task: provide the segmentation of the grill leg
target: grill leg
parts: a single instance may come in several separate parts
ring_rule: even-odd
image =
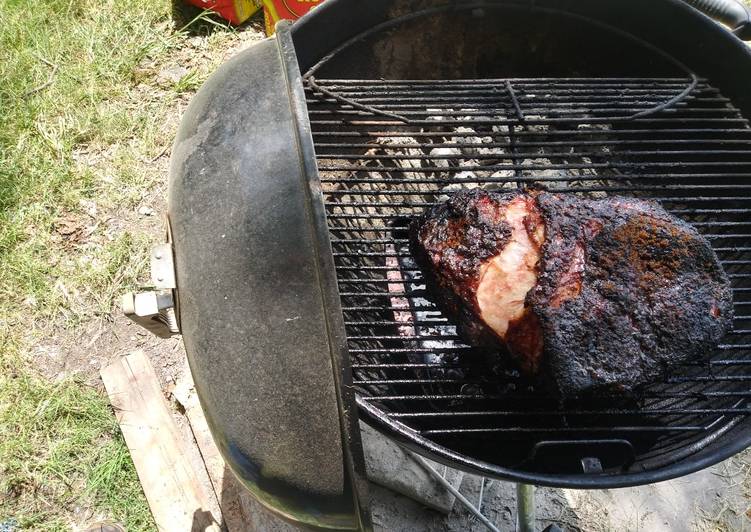
[[[516,485],[517,504],[516,523],[516,532],[535,532],[535,499],[534,494],[535,486],[518,483]]]

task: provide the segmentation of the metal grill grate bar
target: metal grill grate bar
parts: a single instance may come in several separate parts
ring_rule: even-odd
[[[735,128],[715,128],[711,129],[703,128],[670,127],[662,128],[626,128],[610,131],[606,142],[616,142],[617,138],[626,135],[638,136],[637,140],[643,140],[657,135],[672,138],[678,135],[712,135],[716,138],[724,137],[731,139],[738,137],[742,138],[751,135],[751,131],[742,126]],[[333,131],[325,130],[313,130],[314,138],[339,137],[343,136],[366,137],[376,139],[383,139],[409,137],[416,138],[434,138],[441,139],[447,136],[441,132],[425,131],[406,131],[395,129],[371,130],[365,128],[361,129],[344,130],[338,129]],[[515,138],[538,137],[549,139],[560,137],[564,138],[576,145],[579,141],[575,137],[590,136],[602,136],[604,127],[585,127],[580,129],[565,131],[547,131],[523,130],[515,131]],[[515,128],[523,125],[519,123]]]

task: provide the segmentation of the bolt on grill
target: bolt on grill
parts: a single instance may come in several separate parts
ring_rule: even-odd
[[[732,103],[704,79],[675,78],[398,80],[308,79],[306,94],[358,401],[365,414],[398,423],[404,437],[505,468],[576,473],[650,471],[697,452],[751,414],[751,226],[751,128]],[[489,366],[487,352],[462,343],[456,329],[427,297],[422,277],[409,254],[406,231],[410,220],[459,189],[478,187],[500,191],[527,187],[599,197],[615,194],[653,198],[695,226],[712,244],[734,284],[735,326],[707,361],[684,365],[664,382],[650,386],[636,403],[608,396],[586,405],[558,404],[540,394],[511,367]]]

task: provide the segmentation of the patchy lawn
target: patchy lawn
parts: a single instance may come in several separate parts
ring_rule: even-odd
[[[115,304],[119,294],[144,280],[149,245],[161,237],[169,151],[179,118],[192,94],[216,66],[246,41],[258,38],[257,21],[249,31],[235,31],[203,16],[186,31],[175,30],[169,1],[137,2],[121,0],[0,0],[0,317],[0,522],[36,530],[70,529],[101,519],[120,520],[131,531],[153,529],[154,525],[127,450],[98,378],[98,370],[110,357],[142,346],[148,341],[121,319]],[[156,357],[165,344],[153,343]]]

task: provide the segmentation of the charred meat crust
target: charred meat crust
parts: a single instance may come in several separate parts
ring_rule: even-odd
[[[445,313],[454,319],[465,342],[479,346],[498,346],[512,342],[520,335],[525,342],[539,329],[543,343],[541,360],[533,364],[521,357],[515,357],[522,370],[540,381],[557,396],[565,398],[599,392],[633,394],[644,384],[661,379],[674,365],[708,355],[732,324],[732,294],[727,276],[707,241],[689,224],[667,213],[655,202],[616,197],[593,201],[567,194],[532,193],[545,230],[536,286],[527,295],[526,304],[530,311],[521,322],[513,324],[503,342],[481,319],[475,295],[481,265],[502,251],[512,234],[504,219],[504,210],[520,193],[501,194],[476,190],[458,193],[411,223],[410,248],[425,276],[429,292]]]
[[[542,377],[558,395],[565,397],[598,391],[632,393],[641,385],[660,379],[675,365],[710,354],[732,323],[733,310],[730,283],[710,245],[691,225],[671,215],[655,202],[623,198],[584,200],[572,196],[541,193],[537,197],[547,232],[538,284],[527,299],[541,322],[545,344]],[[571,273],[577,254],[583,259],[578,288],[571,290]]]

